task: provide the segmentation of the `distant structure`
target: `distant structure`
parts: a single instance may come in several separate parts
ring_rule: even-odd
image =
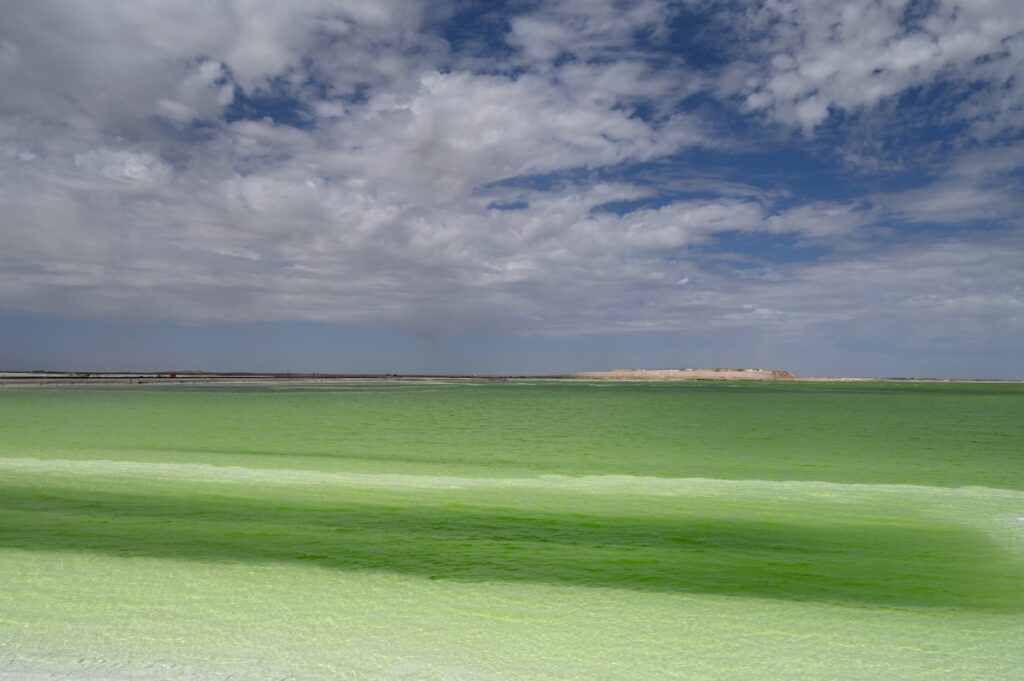
[[[751,368],[682,368],[680,369],[617,369],[610,371],[597,371],[575,373],[572,377],[586,379],[653,380],[723,380],[734,381],[738,380],[777,381],[794,380],[798,377],[789,371],[773,369]]]

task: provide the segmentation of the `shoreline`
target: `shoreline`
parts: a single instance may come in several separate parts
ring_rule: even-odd
[[[1005,379],[913,377],[852,377],[798,376],[785,371],[757,369],[673,369],[669,370],[622,370],[543,375],[383,374],[353,374],[206,372],[56,372],[44,371],[22,372],[0,372],[0,385],[94,385],[260,383],[310,382],[329,383],[366,382],[498,382],[524,380],[539,380],[565,382],[582,381],[641,382],[710,382],[847,383],[960,383],[983,384],[1024,384],[1024,379]]]

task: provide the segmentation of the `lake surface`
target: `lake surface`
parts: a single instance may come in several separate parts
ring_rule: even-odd
[[[104,679],[1015,679],[1024,665],[1024,386],[987,384],[652,383],[510,381],[2,387],[0,391],[0,679],[69,678]]]

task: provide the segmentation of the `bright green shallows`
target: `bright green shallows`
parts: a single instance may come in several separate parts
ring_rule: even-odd
[[[0,645],[0,672],[104,678],[359,678],[819,678],[1014,678],[1024,659],[1024,387],[1013,385],[909,384],[689,384],[512,382],[6,388],[0,396]]]

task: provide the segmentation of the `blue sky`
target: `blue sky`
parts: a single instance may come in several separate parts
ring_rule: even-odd
[[[104,3],[15,0],[0,11],[0,369],[226,369],[363,372],[547,373],[626,366],[770,366],[807,374],[1024,377],[1024,190],[1024,6],[1017,2],[742,0],[730,3],[662,0],[579,0],[572,2],[265,1]]]

